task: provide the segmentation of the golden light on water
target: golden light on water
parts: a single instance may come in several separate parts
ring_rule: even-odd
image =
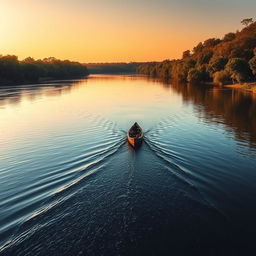
[[[101,116],[107,116],[114,113],[118,115],[127,116],[127,120],[141,119],[141,115],[145,109],[153,107],[154,109],[154,104],[162,105],[158,101],[159,96],[169,101],[170,94],[165,92],[167,89],[152,82],[149,84],[145,78],[125,76],[95,76],[76,84],[59,87],[49,86],[39,89],[27,88],[17,97],[4,100],[0,106],[0,123],[6,124],[0,128],[0,140],[10,143],[16,139],[25,136],[31,136],[39,131],[48,130],[53,128],[59,130],[66,129],[71,124],[85,117],[91,113]],[[179,98],[174,96],[169,104],[175,107],[182,103]],[[134,105],[134,109],[129,106],[130,102]],[[147,93],[141,93],[147,89]]]

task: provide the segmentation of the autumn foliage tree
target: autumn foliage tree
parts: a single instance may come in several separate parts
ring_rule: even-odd
[[[149,75],[153,72],[158,77],[171,79],[180,82],[205,82],[212,81],[220,84],[224,84],[232,82],[240,82],[256,80],[256,23],[251,19],[244,19],[241,23],[247,26],[240,31],[227,33],[222,39],[214,38],[210,38],[197,44],[192,51],[187,50],[183,54],[182,59],[178,60],[171,60],[165,63],[165,68],[167,68],[169,72],[163,72],[163,68],[161,63],[144,64],[138,67],[138,72]]]
[[[213,74],[213,82],[218,85],[221,85],[222,86],[231,82],[231,78],[229,72],[225,70],[220,70],[222,71],[218,71]]]

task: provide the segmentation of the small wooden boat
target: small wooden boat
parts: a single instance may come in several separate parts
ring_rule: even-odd
[[[133,126],[132,126],[128,132],[127,136],[128,140],[129,143],[135,148],[139,147],[141,145],[143,138],[143,131],[141,127],[136,123],[138,122],[135,122]]]

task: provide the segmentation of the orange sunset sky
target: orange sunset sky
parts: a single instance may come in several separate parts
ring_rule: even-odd
[[[6,0],[0,0],[0,29],[1,33],[0,46],[0,54],[15,54],[21,59],[30,56],[37,59],[52,56],[62,59],[68,59],[83,62],[103,62],[158,61],[166,59],[179,58],[184,50],[191,49],[199,42],[212,37],[222,37],[225,33],[241,29],[240,20],[249,17],[253,17],[256,6],[256,0],[211,0],[131,0],[127,1],[121,0]]]

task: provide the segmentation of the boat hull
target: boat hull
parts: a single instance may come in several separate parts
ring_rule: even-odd
[[[138,148],[142,143],[142,138],[132,138],[128,136],[128,141],[131,146],[135,148]]]
[[[138,148],[142,143],[143,135],[143,131],[141,127],[136,123],[138,122],[135,122],[133,126],[130,129],[127,134],[127,138],[130,145],[134,148]]]

